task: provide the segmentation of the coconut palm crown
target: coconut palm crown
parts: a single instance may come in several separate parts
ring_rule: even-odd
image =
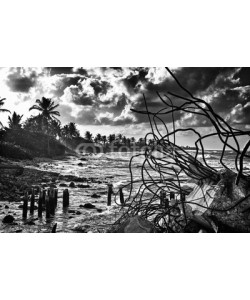
[[[59,106],[59,104],[55,104],[53,100],[48,98],[42,97],[42,99],[41,100],[37,99],[36,102],[38,104],[33,105],[29,110],[36,110],[40,111],[42,116],[46,119],[54,119],[58,121],[59,123],[59,121],[56,117],[56,116],[60,116],[60,113],[54,109]]]

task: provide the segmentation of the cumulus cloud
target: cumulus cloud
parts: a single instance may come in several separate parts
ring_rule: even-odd
[[[171,96],[168,92],[179,95],[189,97],[176,83],[165,68],[139,67],[128,68],[118,67],[87,68],[81,67],[49,67],[45,68],[12,68],[0,70],[0,82],[2,78],[14,102],[20,104],[24,101],[33,104],[35,100],[43,96],[52,98],[58,103],[63,122],[71,121],[84,125],[124,126],[142,126],[139,128],[147,128],[149,122],[147,114],[140,114],[130,111],[133,109],[138,111],[145,112],[145,105],[143,94],[145,95],[149,111],[155,113],[165,106],[157,94],[158,91],[165,101],[170,101],[163,95],[168,95],[176,106],[182,105],[183,101],[174,96]],[[250,68],[173,68],[171,69],[182,85],[196,96],[203,99],[212,106],[216,113],[235,124],[249,124],[250,80]],[[192,114],[185,114],[177,111],[174,116],[178,126],[190,126],[196,128],[200,127],[204,129],[212,125],[200,116]],[[173,117],[169,114],[163,117],[164,122],[171,124]]]
[[[39,71],[34,68],[27,68],[29,69],[18,67],[20,68],[11,68],[8,75],[6,79],[6,83],[12,92],[15,92],[28,93],[30,89],[36,85],[37,79],[39,75]]]

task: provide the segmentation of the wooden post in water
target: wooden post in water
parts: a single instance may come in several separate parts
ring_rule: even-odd
[[[24,197],[23,204],[23,212],[22,216],[24,220],[25,219],[27,218],[28,204],[28,193],[26,193]]]
[[[41,189],[40,190],[38,202],[38,217],[42,217],[43,201],[44,196],[45,198],[45,193],[44,193],[45,191]]]
[[[123,207],[125,204],[124,200],[124,196],[122,188],[121,187],[119,191],[120,193],[120,202]]]
[[[55,209],[57,207],[58,193],[58,189],[54,189],[54,203]]]
[[[50,213],[51,215],[55,215],[55,210],[54,195],[54,190],[55,189],[51,188],[49,190],[49,199]]]
[[[181,198],[181,203],[182,209],[186,224],[187,226],[187,220],[185,206],[185,194],[183,193],[182,192],[180,196]]]
[[[170,192],[170,203],[171,205],[175,205],[175,193],[174,192]]]
[[[36,189],[32,188],[30,200],[30,214],[33,214],[34,213],[34,209],[35,197],[35,190]]]
[[[44,189],[42,189],[42,205],[44,205],[45,207],[45,202],[46,190]]]
[[[112,190],[112,184],[108,184],[108,193],[107,206],[111,206],[111,196],[113,191]]]
[[[166,192],[164,191],[160,191],[160,206],[164,208],[166,207]]]
[[[55,223],[52,229],[51,233],[56,233],[57,223]]]
[[[63,192],[63,206],[64,208],[69,206],[69,193],[68,189],[65,189]]]
[[[46,214],[46,218],[50,218],[50,205],[49,196],[47,192],[45,195],[45,202]]]

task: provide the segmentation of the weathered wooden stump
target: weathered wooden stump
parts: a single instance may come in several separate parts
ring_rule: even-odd
[[[33,214],[34,213],[34,209],[35,197],[35,190],[33,187],[31,191],[30,204],[30,214]]]
[[[108,184],[108,193],[107,202],[107,206],[111,206],[111,198],[113,191],[112,187],[114,186],[112,184]]]
[[[124,200],[124,196],[122,188],[121,187],[119,191],[120,195],[120,202],[123,207],[125,204]]]
[[[58,189],[54,189],[54,203],[55,209],[57,207],[58,199]]]
[[[50,201],[48,193],[46,193],[45,198],[45,202],[46,214],[46,218],[50,218]]]
[[[57,225],[57,223],[55,223],[52,229],[51,233],[56,233]]]
[[[65,189],[63,192],[63,206],[64,208],[69,206],[69,193],[68,189]]]
[[[160,206],[164,208],[166,207],[166,192],[164,191],[160,191]]]
[[[26,219],[27,218],[28,204],[28,195],[26,192],[23,202],[23,211],[22,215],[23,219]]]
[[[54,190],[55,189],[51,188],[49,190],[49,203],[50,211],[50,215],[55,215],[55,210],[54,195]]]
[[[45,197],[44,190],[40,190],[38,202],[38,217],[42,217],[43,205],[43,200]]]

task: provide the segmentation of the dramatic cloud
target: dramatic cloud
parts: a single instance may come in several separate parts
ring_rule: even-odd
[[[38,73],[34,70],[29,70],[31,69],[26,70],[25,68],[11,68],[10,72],[7,77],[6,82],[7,86],[14,92],[28,93],[30,89],[36,85],[36,82],[38,77]]]
[[[178,106],[184,102],[173,95],[190,96],[181,89],[165,68],[141,67],[126,68],[118,67],[85,68],[81,67],[48,67],[46,68],[0,68],[0,95],[7,98],[9,105],[5,108],[17,109],[25,115],[29,114],[28,109],[35,101],[43,96],[51,98],[58,104],[62,122],[72,121],[84,126],[98,126],[102,125],[106,128],[119,128],[125,130],[124,128],[135,128],[135,133],[140,132],[149,127],[148,115],[144,113],[139,114],[131,111],[131,109],[142,112],[146,112],[144,94],[146,99],[148,110],[153,113],[157,112],[166,106],[157,94],[158,91],[164,101],[170,102],[166,95],[170,98],[173,103]],[[201,98],[211,105],[215,112],[233,124],[240,126],[249,126],[250,122],[250,68],[175,68],[171,69],[181,84],[197,97]],[[204,117],[195,115],[191,113],[182,113],[178,111],[174,115],[177,126],[199,128],[205,130],[211,125]],[[169,113],[167,116],[163,116],[163,121],[171,126],[172,117]]]

